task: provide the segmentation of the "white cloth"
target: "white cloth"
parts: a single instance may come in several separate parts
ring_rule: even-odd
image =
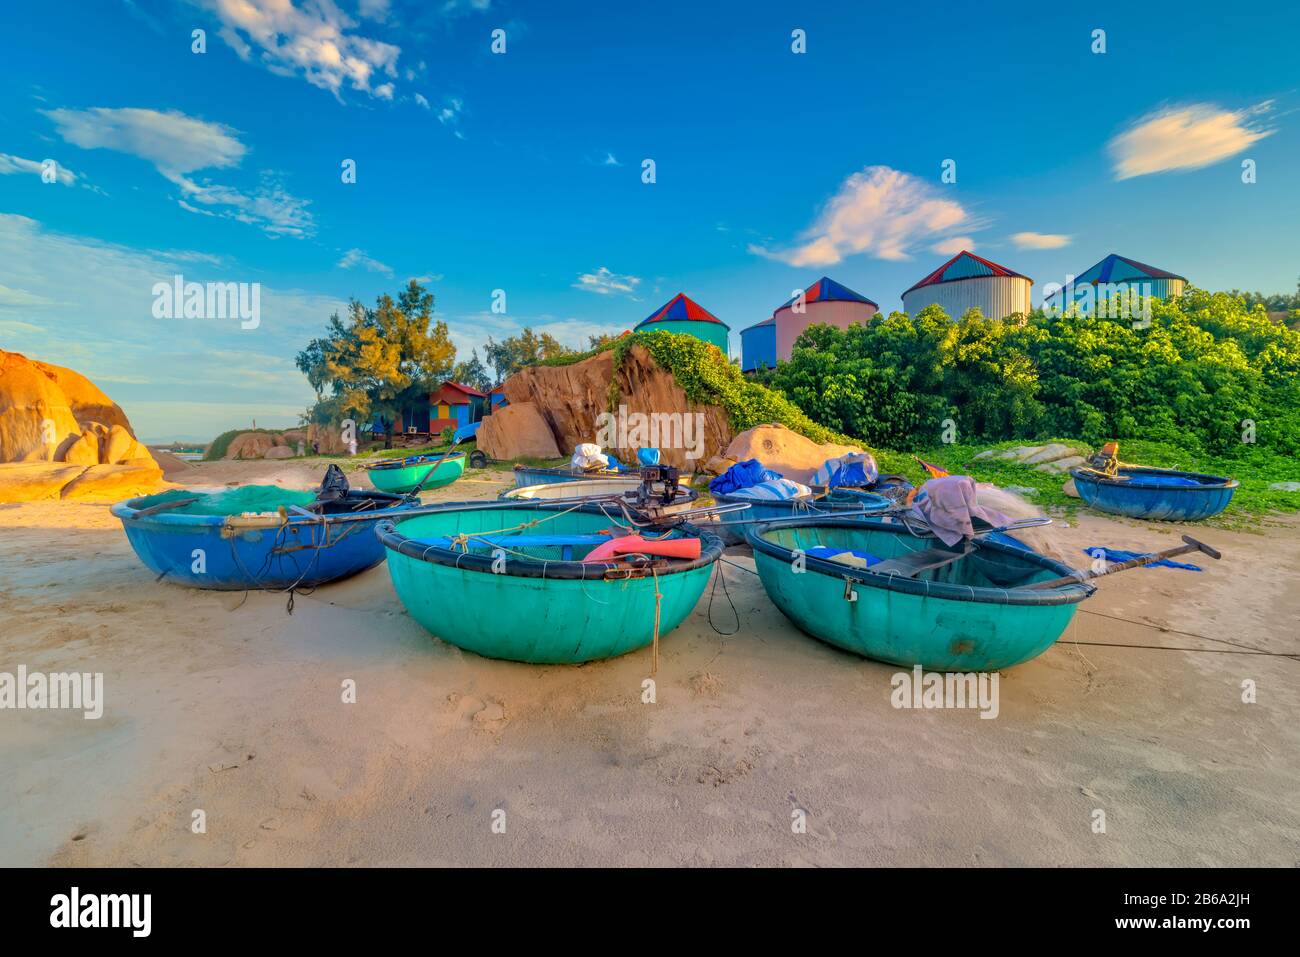
[[[592,443],[583,443],[576,446],[571,461],[571,467],[575,469],[588,470],[609,468],[609,458],[603,454],[600,446]]]

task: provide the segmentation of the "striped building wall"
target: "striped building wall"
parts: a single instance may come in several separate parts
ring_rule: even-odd
[[[853,301],[830,300],[806,303],[803,314],[795,314],[792,307],[783,307],[774,314],[776,331],[776,354],[778,359],[785,361],[790,360],[795,340],[810,325],[824,324],[844,329],[856,322],[866,323],[877,313],[877,307],[869,303]]]
[[[1028,314],[1031,310],[1031,281],[1024,277],[984,276],[931,284],[910,291],[903,296],[904,311],[913,316],[930,304],[938,304],[952,320],[958,320],[970,308],[978,308],[986,318],[1002,319],[1016,313]]]

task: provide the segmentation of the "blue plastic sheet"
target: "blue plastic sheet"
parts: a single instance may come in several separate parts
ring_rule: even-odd
[[[716,494],[728,494],[739,489],[747,488],[765,482],[784,478],[781,474],[763,467],[762,463],[755,458],[734,464],[723,474],[713,479],[709,486],[710,492]]]
[[[661,456],[659,448],[642,448],[637,451],[637,456],[640,466],[646,467],[659,465]]]
[[[1089,547],[1082,550],[1093,559],[1101,558],[1109,563],[1120,563],[1142,557],[1151,554],[1104,547]],[[1201,567],[1194,564],[1178,562],[1167,559],[1150,563],[1147,567],[1154,567],[1161,566],[1196,571],[1202,571]]]

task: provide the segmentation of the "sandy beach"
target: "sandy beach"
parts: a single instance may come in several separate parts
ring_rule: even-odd
[[[1280,517],[1254,532],[1207,529],[1197,533],[1226,556],[1201,574],[1169,569],[1140,570],[1105,579],[1057,646],[1002,675],[999,717],[982,721],[976,711],[895,710],[889,680],[901,669],[844,654],[798,632],[766,598],[746,549],[729,549],[722,582],[662,644],[655,704],[640,701],[650,651],[579,667],[542,667],[482,659],[440,642],[411,620],[394,596],[386,566],[297,597],[289,615],[284,595],[205,592],[153,581],[104,504],[48,502],[0,506],[0,670],[104,672],[106,705],[101,720],[61,711],[9,711],[0,716],[0,865],[1060,865],[1293,866],[1300,861],[1299,660],[1300,650],[1300,519]],[[1175,544],[1186,528],[1082,515],[1058,539],[1075,555],[1088,544],[1153,550]],[[186,485],[262,482],[310,488],[322,469],[283,462],[217,462],[184,472]],[[511,480],[505,472],[475,471],[425,500],[491,497]],[[447,606],[447,615],[492,615],[492,609]],[[795,809],[807,812],[807,833],[791,833]],[[1257,703],[1242,703],[1242,682],[1258,686]],[[190,830],[196,808],[206,813],[206,834]],[[341,686],[356,681],[356,703],[343,703]],[[1105,810],[1106,833],[1092,830],[1096,809]],[[505,834],[492,830],[496,810],[505,811]]]

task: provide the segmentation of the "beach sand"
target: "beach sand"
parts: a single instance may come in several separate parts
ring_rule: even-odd
[[[1104,580],[1056,647],[1001,676],[999,717],[983,721],[975,710],[894,710],[889,679],[901,669],[842,653],[799,633],[765,597],[746,549],[730,549],[723,571],[735,616],[720,586],[662,643],[655,704],[640,702],[650,650],[580,667],[541,667],[482,659],[435,640],[403,612],[384,566],[297,598],[290,616],[284,595],[204,592],[159,582],[139,563],[105,505],[55,502],[0,506],[0,670],[104,672],[107,705],[99,721],[60,711],[0,711],[0,864],[9,865],[1294,865],[1300,861],[1300,660],[1223,652],[1251,649],[1300,655],[1300,521],[1278,518],[1260,532],[1194,531],[1226,555],[1204,573],[1143,569]],[[1084,545],[1169,548],[1187,528],[1083,516],[1059,538],[1076,556]],[[268,481],[310,488],[323,469],[289,462],[203,463],[177,477],[192,485]],[[490,497],[510,481],[507,472],[474,472],[426,499]],[[492,615],[492,609],[447,606],[447,615]],[[1245,679],[1256,682],[1258,703],[1242,703]],[[806,812],[806,833],[791,833],[795,810]],[[342,703],[342,684],[356,682],[356,704]],[[194,810],[205,812],[206,834],[191,831]],[[1106,833],[1094,833],[1094,810],[1105,811]],[[504,811],[505,833],[493,832],[497,810]]]

